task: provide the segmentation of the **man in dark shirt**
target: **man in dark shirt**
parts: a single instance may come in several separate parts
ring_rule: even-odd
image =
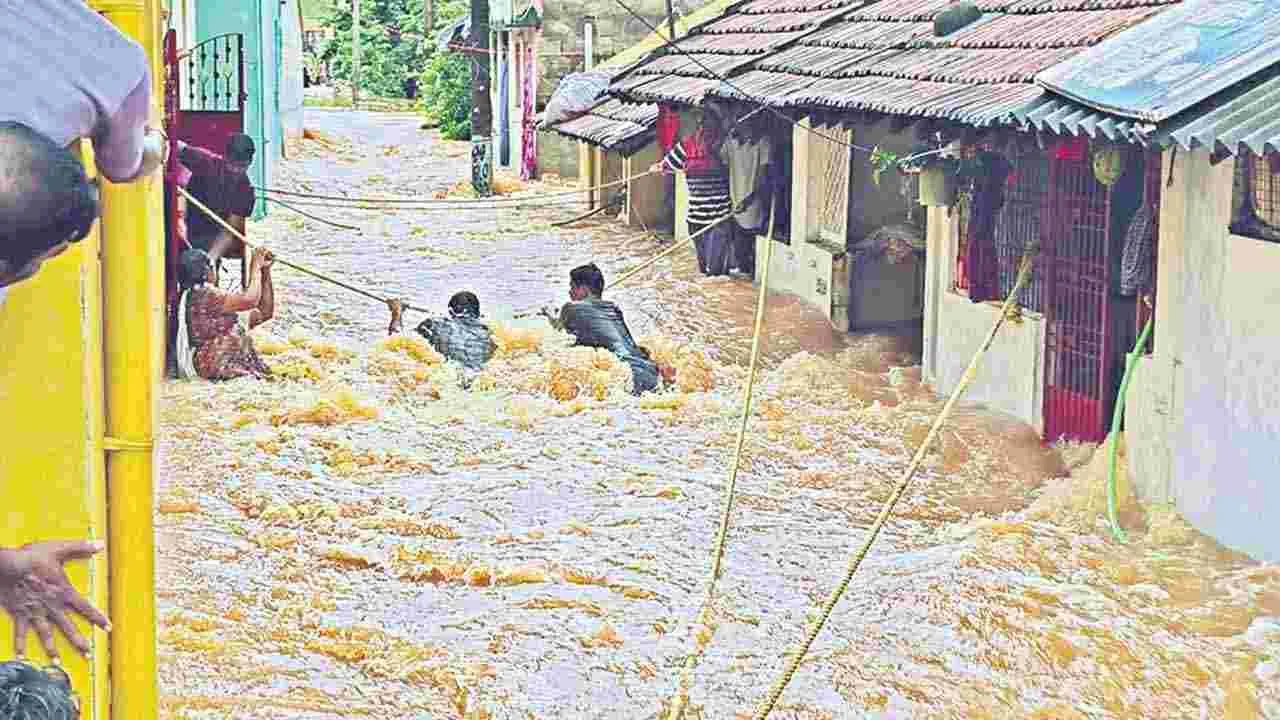
[[[253,139],[243,134],[236,134],[229,139],[224,156],[179,141],[180,162],[192,173],[186,187],[189,193],[243,235],[245,231],[245,220],[253,211],[255,204],[254,190],[246,174],[255,154]],[[243,243],[226,232],[224,228],[198,208],[190,207],[186,209],[187,227],[187,239],[194,248],[205,250],[215,263],[222,257],[243,258]]]
[[[633,374],[633,394],[639,395],[656,389],[659,383],[659,370],[646,351],[637,344],[631,335],[619,307],[602,299],[605,284],[603,274],[594,263],[574,268],[570,274],[570,289],[571,301],[563,306],[557,315],[553,309],[545,309],[544,313],[553,325],[574,335],[578,345],[606,349],[631,366]]]
[[[464,291],[455,294],[449,301],[447,318],[428,318],[418,325],[417,331],[433,348],[448,360],[458,363],[463,369],[462,383],[464,387],[469,387],[475,376],[493,356],[497,348],[489,327],[480,321],[480,303],[475,293]],[[391,299],[388,303],[393,314],[389,330],[390,335],[400,331],[404,301]]]

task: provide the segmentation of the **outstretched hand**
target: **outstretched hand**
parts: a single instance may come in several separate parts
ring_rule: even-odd
[[[388,329],[388,334],[393,335],[402,330],[402,317],[405,305],[404,300],[394,299],[389,299],[386,301],[391,314],[391,320]]]
[[[18,658],[25,655],[27,635],[34,629],[50,659],[57,659],[53,628],[57,627],[81,654],[89,653],[90,645],[71,620],[71,614],[80,615],[94,625],[110,631],[110,621],[72,586],[62,566],[69,561],[91,558],[104,548],[98,543],[75,541],[57,541],[31,544],[15,549],[0,548],[0,604],[13,618],[15,634],[14,649]]]

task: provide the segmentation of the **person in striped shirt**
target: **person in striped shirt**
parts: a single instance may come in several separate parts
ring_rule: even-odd
[[[696,130],[686,138],[676,140],[663,160],[650,168],[654,172],[685,171],[689,190],[688,228],[691,235],[703,230],[713,223],[717,224],[695,239],[699,268],[707,276],[727,275],[729,271],[731,226],[722,220],[732,211],[730,196],[728,171],[721,160],[720,151],[723,135],[718,115],[709,108],[701,112]]]

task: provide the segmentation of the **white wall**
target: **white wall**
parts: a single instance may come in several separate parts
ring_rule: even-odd
[[[958,219],[945,208],[929,207],[928,212],[928,241],[925,272],[924,377],[939,393],[947,394],[954,390],[999,314],[1000,303],[973,303],[966,297],[952,290],[958,244]],[[1006,322],[986,354],[965,397],[966,401],[984,403],[990,408],[1010,414],[1033,426],[1038,433],[1043,433],[1044,324],[1042,316],[1025,310],[1021,322]]]
[[[1137,487],[1149,499],[1171,499],[1191,523],[1224,544],[1267,561],[1280,561],[1280,536],[1273,519],[1280,515],[1280,245],[1229,234],[1233,166],[1231,160],[1212,167],[1206,152],[1178,153],[1172,169],[1174,184],[1163,191],[1160,229],[1155,354],[1140,364],[1127,396],[1127,439],[1131,455],[1130,471]]]
[[[278,90],[279,96],[279,108],[285,145],[281,150],[286,152],[288,141],[301,138],[303,131],[303,107],[304,103],[302,27],[298,0],[289,0],[281,5],[280,25],[282,40],[282,53],[280,82]]]

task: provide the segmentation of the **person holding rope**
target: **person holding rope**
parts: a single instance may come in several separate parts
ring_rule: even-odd
[[[602,271],[593,263],[573,269],[570,274],[570,301],[558,310],[553,306],[543,308],[542,313],[556,329],[564,330],[574,336],[578,345],[606,349],[631,366],[633,377],[633,394],[637,395],[656,390],[664,376],[673,377],[669,372],[661,372],[648,351],[635,342],[625,322],[621,309],[615,304],[602,299],[605,283]]]
[[[244,377],[268,378],[272,373],[256,351],[247,331],[273,318],[274,313],[274,292],[271,270],[275,257],[264,248],[255,248],[250,259],[248,288],[243,293],[229,293],[217,288],[217,268],[205,251],[193,248],[184,252],[180,260],[179,277],[181,296],[178,313],[177,355],[179,376],[185,379],[199,377],[210,380],[226,380]]]
[[[493,356],[497,349],[491,329],[480,321],[481,313],[478,297],[473,292],[464,291],[454,294],[448,305],[448,316],[443,318],[428,318],[418,325],[417,332],[438,352],[448,360],[457,363],[463,368],[462,382],[463,388],[469,388],[474,378]],[[402,331],[402,315],[406,305],[405,301],[393,299],[387,301],[392,317],[388,330],[390,335]]]
[[[254,210],[256,200],[254,191],[247,174],[256,152],[252,138],[244,134],[235,134],[229,139],[223,155],[178,141],[179,159],[190,175],[184,184],[190,194],[213,211],[241,234],[245,235],[245,222]],[[244,258],[244,243],[227,232],[214,220],[201,212],[187,212],[187,239],[193,248],[204,250],[216,266],[223,257],[240,259]],[[251,278],[245,278],[246,287]]]
[[[721,219],[732,211],[730,196],[729,175],[721,159],[722,125],[717,113],[709,107],[700,112],[697,128],[693,134],[676,142],[663,160],[651,167],[652,172],[686,171],[689,193],[688,228],[691,235],[713,224],[711,228],[694,239],[700,271],[709,276],[721,276],[729,273],[731,227]]]

